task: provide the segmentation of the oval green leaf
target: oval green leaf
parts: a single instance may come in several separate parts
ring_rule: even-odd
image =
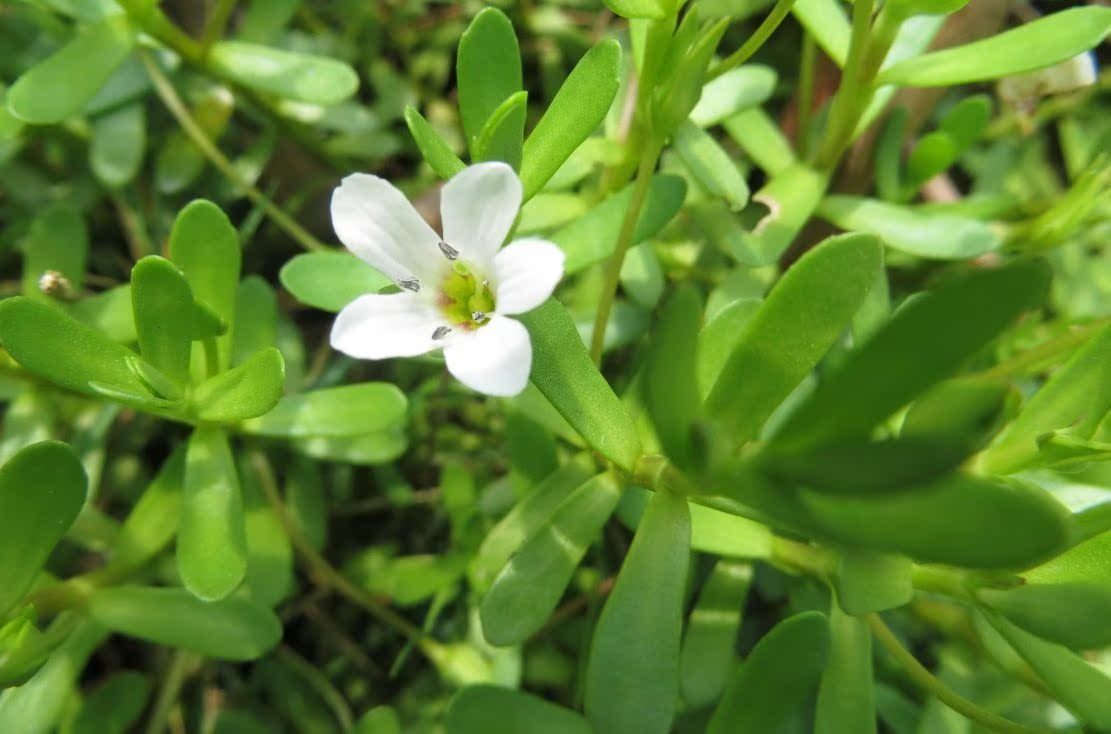
[[[188,381],[193,328],[193,294],[183,273],[172,262],[154,255],[142,259],[133,267],[131,275],[131,294],[134,320],[141,354],[145,360],[177,383],[182,384]]]
[[[202,421],[220,423],[232,423],[265,415],[278,405],[282,397],[285,379],[284,362],[280,351],[273,346],[258,352],[242,364],[207,380],[196,387],[192,397],[197,417]]]
[[[347,64],[332,58],[287,51],[267,46],[237,41],[218,41],[211,46],[206,57],[206,63],[215,73],[251,88],[296,101],[326,106],[338,104],[354,94],[359,84],[358,74]]]
[[[456,73],[460,113],[466,137],[475,160],[481,160],[476,143],[496,110],[511,97],[522,90],[521,58],[516,35],[511,22],[499,8],[487,7],[478,13],[460,38],[456,62]],[[524,117],[522,113],[519,119],[523,127]]]
[[[279,275],[282,285],[301,302],[326,311],[337,312],[361,295],[376,293],[384,287],[393,285],[393,281],[355,256],[345,252],[316,252],[297,255],[283,266]]]
[[[408,405],[405,395],[392,383],[376,382],[322,389],[285,397],[267,414],[244,423],[243,431],[259,435],[286,437],[332,436],[339,437],[378,432],[394,427],[403,421]]]
[[[579,714],[532,695],[498,686],[486,685],[474,685],[463,688],[455,695],[449,706],[446,719],[446,734],[519,734],[524,731],[533,734],[593,734],[589,724]]]

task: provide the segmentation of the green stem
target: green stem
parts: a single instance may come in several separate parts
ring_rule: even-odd
[[[215,337],[210,336],[201,340],[205,360],[206,377],[213,377],[220,373],[219,354],[218,346]]]
[[[222,36],[232,13],[236,5],[236,0],[217,0],[216,4],[207,16],[200,43],[202,56],[206,53],[213,43]]]
[[[262,489],[295,549],[310,578],[321,588],[333,590],[352,601],[383,623],[393,628],[408,639],[433,661],[444,658],[444,648],[434,641],[428,639],[424,631],[405,618],[379,602],[368,593],[351,582],[336,569],[308,542],[287,512],[279,494],[273,470],[268,459],[260,450],[251,451],[250,458]]]
[[[871,612],[864,616],[874,636],[903,667],[912,681],[938,698],[941,702],[970,720],[1001,734],[1047,734],[1046,730],[1036,729],[1017,723],[986,710],[952,690],[921,664],[900,642],[877,614]]]
[[[800,63],[798,117],[798,137],[797,146],[803,158],[809,158],[811,147],[812,118],[813,108],[817,45],[813,35],[808,32],[804,32]]]
[[[119,4],[125,11],[129,19],[137,26],[191,63],[198,63],[204,54],[201,45],[177,26],[162,12],[157,3],[146,0],[119,0]]]
[[[595,364],[600,364],[606,328],[613,305],[623,262],[634,236],[640,213],[646,200],[655,168],[662,150],[662,142],[654,139],[649,141],[643,150],[637,172],[632,195],[619,234],[615,250],[606,266],[602,292],[596,314],[591,344],[591,355]]]
[[[1053,364],[1063,355],[1068,355],[1084,344],[1099,331],[1111,323],[1111,319],[1100,319],[1023,352],[993,367],[976,374],[977,378],[1000,379],[1019,377],[1037,372]]]
[[[211,163],[245,194],[253,202],[262,208],[270,219],[307,251],[322,251],[328,248],[255,187],[241,177],[231,162],[208,137],[192,117],[171,83],[148,52],[140,50],[138,55],[146,68],[158,95],[186,134]]]
[[[160,734],[165,731],[168,721],[189,671],[200,659],[198,655],[184,650],[177,650],[173,655],[163,675],[160,689],[145,730],[145,734]]]
[[[839,562],[837,552],[790,540],[779,536],[772,536],[770,563],[789,571],[808,574],[826,583],[832,582]]]
[[[747,62],[764,44],[787,16],[796,0],[779,0],[761,24],[742,46],[713,68],[707,75],[707,82]]]

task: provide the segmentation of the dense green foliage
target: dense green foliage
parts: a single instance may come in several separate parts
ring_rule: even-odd
[[[352,734],[938,734],[1111,732],[1111,96],[1094,58],[1111,29],[1111,8],[976,0],[563,0],[443,3],[282,0],[9,0],[0,13],[0,734],[166,732]],[[518,292],[461,260],[430,286],[460,332],[491,335],[496,301],[535,298],[508,323],[532,346],[528,387],[515,396],[494,399],[466,388],[453,335],[440,354],[360,362],[335,349],[334,317],[355,302],[420,293],[421,283],[339,247],[327,204],[340,179],[385,192],[367,239],[405,230],[397,186],[436,230],[439,184],[469,171],[502,172],[523,198],[510,237],[546,239],[564,268],[554,297]],[[365,335],[366,340],[410,338],[401,319]],[[421,243],[407,241],[382,262],[405,265]],[[493,226],[483,209],[452,214]],[[427,353],[452,329],[425,334]]]

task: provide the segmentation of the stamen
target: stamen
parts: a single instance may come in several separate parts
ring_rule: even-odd
[[[440,241],[438,244],[440,250],[447,259],[451,261],[455,261],[459,255],[460,252],[444,241]]]
[[[396,284],[401,288],[416,293],[420,292],[421,288],[421,284],[417,278],[413,277],[400,280]]]
[[[487,314],[481,311],[474,311],[472,314],[472,320],[475,322],[480,324],[485,322],[488,319]]]
[[[453,330],[449,327],[443,326],[438,326],[434,331],[431,338],[434,340],[438,340],[442,339]]]

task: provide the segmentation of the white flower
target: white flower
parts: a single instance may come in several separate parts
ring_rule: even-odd
[[[521,183],[512,168],[503,163],[489,162],[472,165],[454,176],[441,190],[442,237],[436,234],[398,189],[380,177],[364,174],[348,175],[334,192],[331,207],[334,228],[340,240],[352,252],[395,281],[402,293],[364,295],[341,309],[331,332],[331,346],[355,358],[371,359],[416,356],[442,347],[448,371],[470,388],[495,396],[512,396],[524,390],[531,368],[532,350],[527,328],[509,316],[525,313],[547,300],[563,274],[564,253],[555,245],[542,239],[524,238],[501,248],[516,218],[522,199]]]

